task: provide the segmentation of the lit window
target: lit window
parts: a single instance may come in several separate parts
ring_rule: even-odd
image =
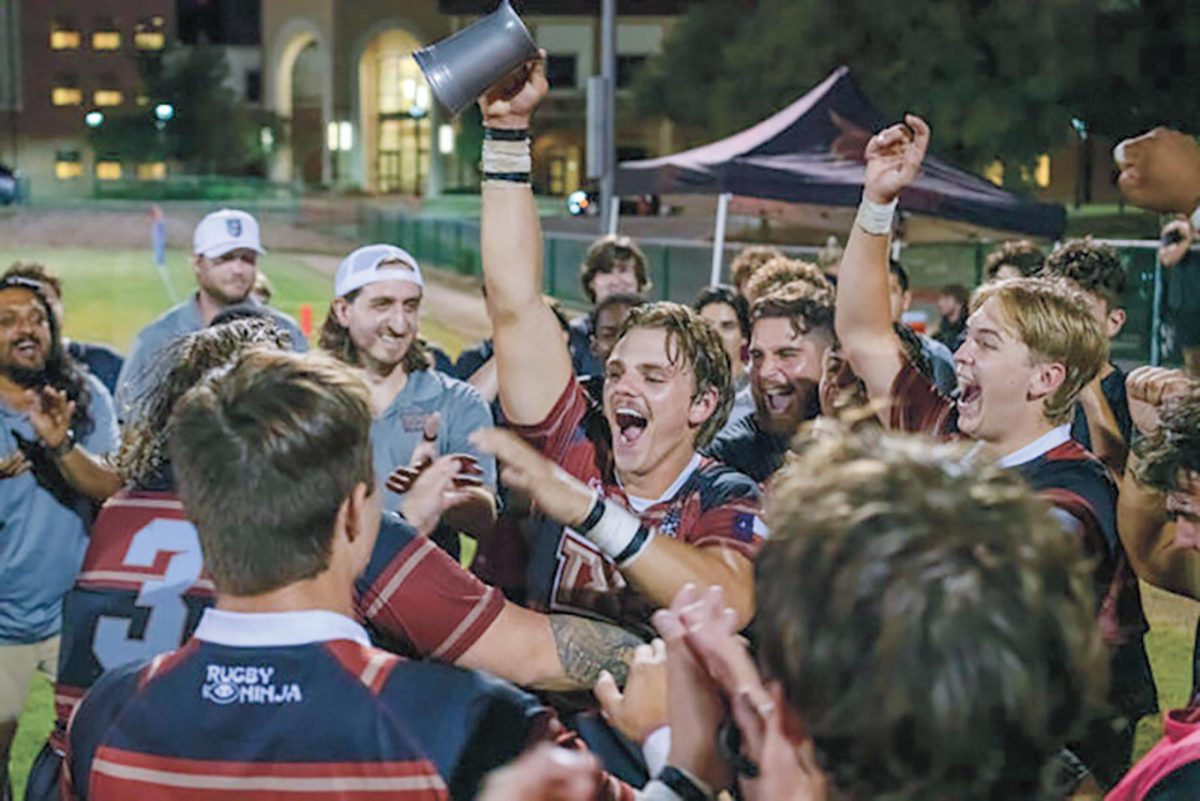
[[[104,181],[119,180],[122,176],[122,167],[119,161],[106,160],[97,162],[95,168],[96,179]]]
[[[144,107],[149,105],[150,99],[148,95],[144,94],[138,94],[135,99],[135,102],[138,107]]]
[[[78,106],[82,104],[83,97],[82,90],[76,87],[64,86],[57,86],[52,89],[52,104],[55,106]]]
[[[113,31],[101,31],[93,33],[92,38],[92,46],[94,50],[103,51],[113,51],[120,49],[121,40],[121,36],[119,32]]]
[[[983,177],[997,186],[1003,186],[1005,172],[1003,163],[997,159],[983,169]]]
[[[1051,180],[1051,161],[1048,154],[1040,154],[1035,170],[1035,179],[1037,186],[1043,189],[1049,187]]]
[[[102,89],[94,92],[93,100],[96,106],[119,106],[123,101],[123,95],[120,90],[112,89]]]
[[[137,176],[139,180],[148,181],[156,181],[165,180],[166,176],[166,164],[163,162],[151,162],[149,163],[139,163],[137,170]]]
[[[162,31],[140,31],[135,34],[135,44],[139,50],[162,50],[165,44],[165,37]]]
[[[52,22],[50,37],[50,47],[54,50],[70,50],[80,48],[83,39],[80,32],[72,19],[65,17],[56,17]]]
[[[55,169],[55,177],[59,180],[68,180],[80,178],[82,175],[82,163],[78,151],[60,151],[56,154]]]

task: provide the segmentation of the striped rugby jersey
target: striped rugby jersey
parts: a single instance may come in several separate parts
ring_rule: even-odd
[[[627,496],[616,477],[611,450],[611,436],[605,418],[573,377],[544,421],[534,426],[512,426],[513,430],[566,471],[637,514],[644,523],[655,528],[660,536],[668,536],[701,548],[727,548],[752,559],[767,533],[760,516],[760,491],[754,480],[716,461],[697,454],[672,487],[658,500],[642,505]],[[613,562],[582,535],[543,518],[539,520],[531,551],[529,574],[529,599],[532,605],[553,611],[598,616],[654,636],[648,619],[657,606],[630,588]]]
[[[106,504],[96,520],[81,573],[65,599],[58,680],[55,690],[56,721],[50,744],[61,754],[66,724],[74,708],[103,671],[179,648],[191,635],[204,611],[213,602],[214,588],[204,569],[197,531],[185,517],[182,505],[173,493],[124,490]],[[495,622],[505,603],[501,594],[465,571],[427,538],[421,537],[395,514],[385,512],[370,563],[356,584],[359,616],[380,644],[399,653],[454,662]]]

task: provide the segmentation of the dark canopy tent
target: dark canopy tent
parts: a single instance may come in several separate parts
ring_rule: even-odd
[[[659,194],[712,194],[720,196],[716,237],[718,246],[724,243],[724,216],[730,195],[817,205],[854,206],[859,203],[864,174],[863,151],[870,136],[888,123],[861,93],[844,65],[813,89],[784,109],[756,125],[724,139],[686,151],[654,159],[624,162],[617,166],[616,189],[620,195]],[[928,155],[918,180],[900,197],[900,210],[1007,231],[1052,238],[1061,236],[1067,217],[1063,206],[1032,201],[1001,189],[982,178]],[[719,249],[713,264],[719,267]]]

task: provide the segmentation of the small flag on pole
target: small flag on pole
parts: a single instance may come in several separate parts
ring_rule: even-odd
[[[165,216],[160,206],[154,203],[151,208],[151,240],[154,262],[161,281],[163,282],[169,298],[172,303],[176,302],[177,297],[165,266],[166,244]]]

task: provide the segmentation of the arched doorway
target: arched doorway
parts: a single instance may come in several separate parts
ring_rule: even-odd
[[[289,123],[287,141],[277,148],[274,163],[273,178],[284,181],[300,181],[308,185],[327,183],[329,179],[329,155],[325,150],[324,134],[327,122],[331,117],[332,90],[329,52],[314,24],[299,18],[288,22],[278,38],[270,66],[271,83],[267,96],[277,114]]]
[[[374,36],[364,49],[359,62],[359,104],[366,184],[367,188],[382,193],[425,194],[431,166],[433,100],[427,83],[410,54],[421,45],[413,35],[403,29],[391,29]]]

